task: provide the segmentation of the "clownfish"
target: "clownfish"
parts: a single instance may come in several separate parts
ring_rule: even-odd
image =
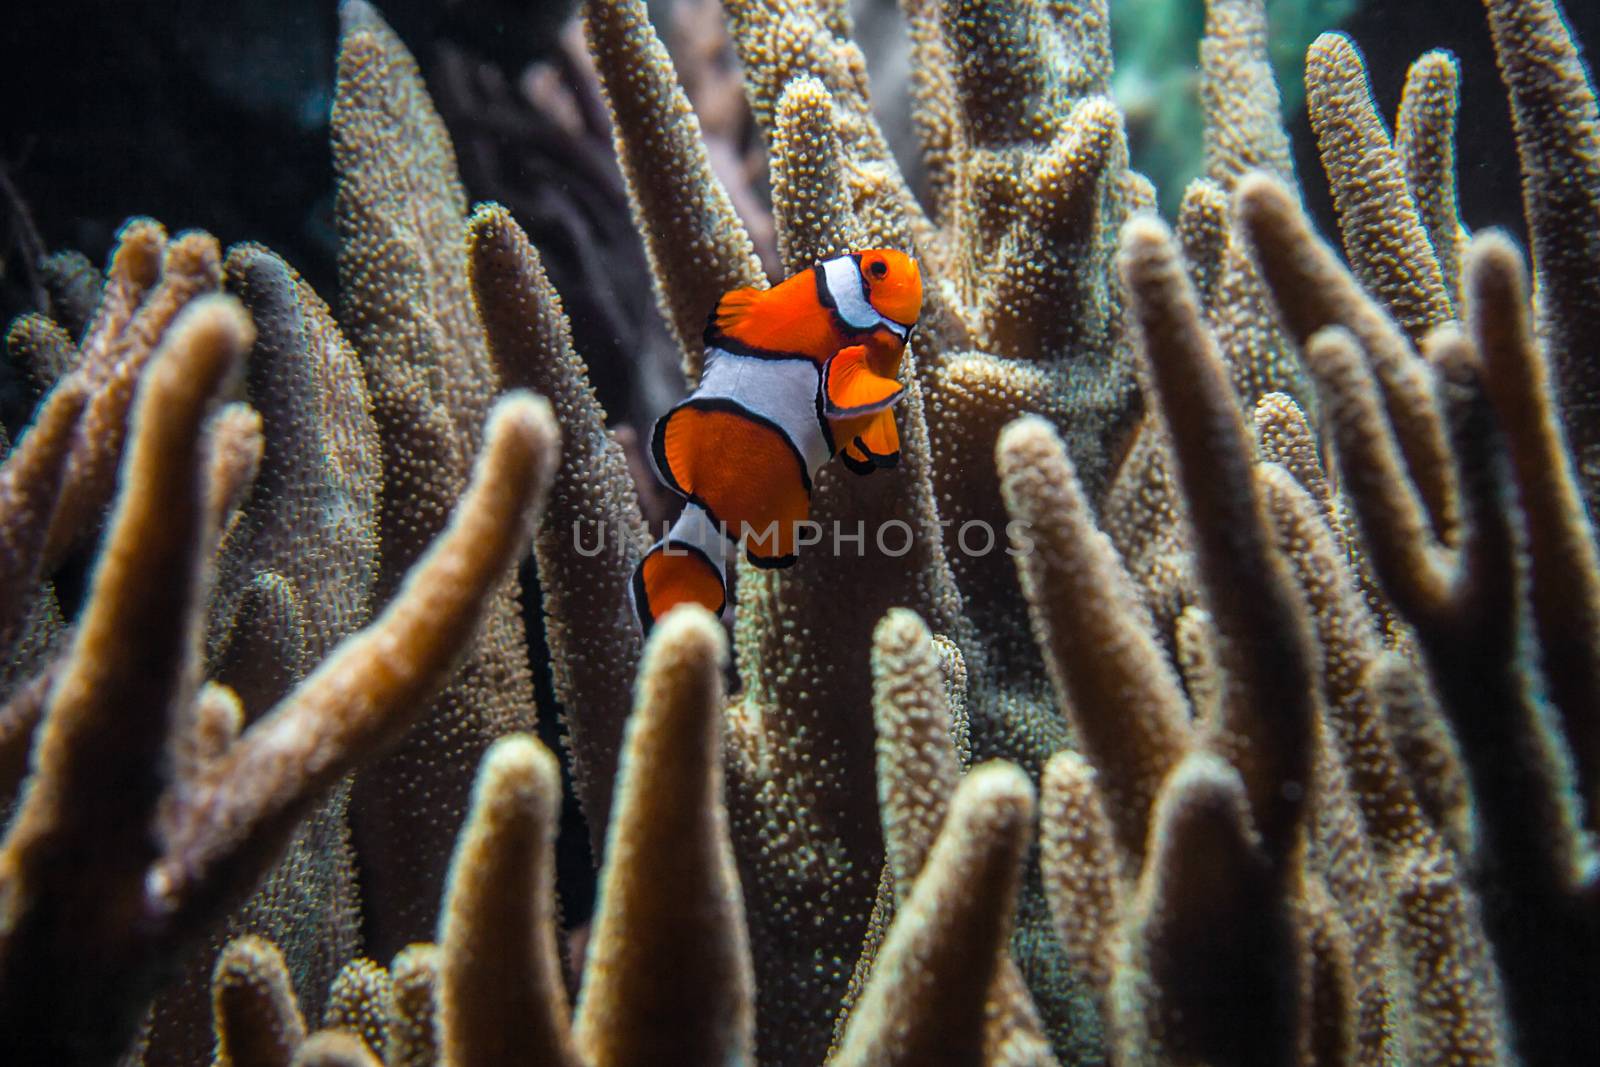
[[[898,463],[899,439],[891,408],[904,392],[896,377],[902,354],[920,315],[923,285],[916,259],[893,249],[874,249],[834,256],[767,289],[740,288],[723,295],[708,318],[703,376],[694,392],[656,421],[650,451],[659,479],[687,502],[671,530],[651,548],[635,571],[630,592],[643,629],[677,604],[692,602],[718,614],[727,600],[727,560],[733,546],[743,544],[748,559],[759,568],[782,568],[795,563],[797,524],[808,518],[813,481],[819,469],[836,453],[849,470],[863,475]]]

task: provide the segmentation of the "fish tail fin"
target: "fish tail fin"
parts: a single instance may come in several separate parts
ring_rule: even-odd
[[[648,551],[636,569],[630,587],[631,600],[642,630],[648,634],[656,621],[673,608],[683,603],[697,603],[715,615],[723,610],[727,599],[726,542],[702,507],[690,503],[670,531]]]

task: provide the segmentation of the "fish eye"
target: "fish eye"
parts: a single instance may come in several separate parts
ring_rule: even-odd
[[[881,279],[887,275],[888,271],[888,267],[886,262],[882,260],[874,260],[868,266],[868,271],[874,278]]]

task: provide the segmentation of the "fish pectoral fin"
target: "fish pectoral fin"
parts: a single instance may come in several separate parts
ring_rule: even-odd
[[[842,349],[825,363],[822,372],[822,389],[825,415],[830,418],[851,418],[885,411],[901,397],[905,389],[896,379],[878,374],[868,364],[866,347],[857,345]]]

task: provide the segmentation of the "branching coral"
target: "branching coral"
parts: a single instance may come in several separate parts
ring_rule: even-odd
[[[0,534],[0,615],[0,647],[10,648],[27,611],[29,594],[40,579],[48,529],[65,482],[77,421],[86,405],[83,389],[77,380],[68,380],[62,388],[52,392],[30,429],[6,457],[5,465],[0,468],[0,512],[6,519]]]
[[[1354,273],[1412,339],[1419,339],[1451,317],[1452,303],[1417,202],[1407,169],[1375,110],[1366,81],[1365,65],[1349,39],[1332,33],[1317,40],[1308,55],[1309,106],[1345,238],[1344,245]],[[1454,173],[1440,176],[1453,185]]]
[[[1385,395],[1367,369],[1355,334],[1336,329],[1316,334],[1308,348],[1376,572],[1397,609],[1414,626],[1420,650],[1467,761],[1484,837],[1476,872],[1486,888],[1523,916],[1511,925],[1500,908],[1488,915],[1522,1041],[1545,1056],[1570,1057],[1588,1041],[1586,1031],[1539,1017],[1556,982],[1569,989],[1594,979],[1567,951],[1587,960],[1594,935],[1591,888],[1596,863],[1585,824],[1592,826],[1592,804],[1579,804],[1573,753],[1586,765],[1591,719],[1572,689],[1589,669],[1584,619],[1592,608],[1591,533],[1563,455],[1545,442],[1544,458],[1558,461],[1548,470],[1530,466],[1527,451],[1552,428],[1542,355],[1531,338],[1517,254],[1497,238],[1484,238],[1469,257],[1467,292],[1473,337],[1439,334],[1431,341],[1432,368],[1407,354],[1436,385],[1454,455],[1446,468],[1429,470],[1404,460],[1379,405]],[[1246,191],[1244,211],[1265,256],[1316,256],[1280,189],[1257,185]],[[1426,472],[1460,499],[1462,518],[1442,540],[1411,479]],[[1436,412],[1431,391],[1388,397],[1394,420]],[[1557,705],[1570,725],[1565,740],[1554,728],[1534,691],[1545,686],[1568,697]],[[1543,675],[1532,675],[1521,642],[1526,631],[1553,639],[1538,662]],[[1550,630],[1550,612],[1571,612],[1572,642]],[[1553,572],[1569,576],[1557,608],[1547,584]],[[1522,459],[1507,473],[1496,430]],[[1509,476],[1522,508],[1508,513],[1505,493]]]
[[[645,659],[638,702],[623,751],[602,901],[576,1013],[569,1015],[556,949],[553,849],[560,786],[556,759],[533,738],[515,735],[497,742],[483,760],[471,813],[455,854],[431,983],[438,1003],[437,1049],[447,1063],[488,1064],[526,1056],[536,1062],[601,1065],[644,1062],[657,1055],[671,1062],[736,1062],[748,1057],[753,1027],[749,960],[721,790],[719,720],[726,639],[710,617],[685,610],[658,626]],[[253,1053],[279,1047],[294,1033],[294,1007],[275,1000],[241,1016],[246,1024],[227,1033],[229,1044],[251,1043]],[[390,1060],[407,1033],[432,1046],[431,1036],[417,1033],[399,996],[385,1010]],[[402,956],[393,970],[421,976]],[[271,1026],[255,1023],[270,1008]],[[270,972],[250,982],[270,986]],[[219,997],[227,972],[218,967]]]
[[[661,76],[671,65],[641,3],[598,3],[585,6],[585,34],[607,93],[618,134],[618,154],[636,214],[659,223],[643,231],[665,318],[686,355],[685,374],[692,381],[698,378],[704,322],[709,307],[728,289],[759,282],[764,274],[724,187],[714,176],[687,96],[674,78]],[[662,278],[678,279],[671,288],[659,287]]]
[[[1553,0],[1518,3],[1507,0],[1485,0],[1503,78],[1509,90],[1523,176],[1524,206],[1539,289],[1540,334],[1547,345],[1588,505],[1593,512],[1600,475],[1596,461],[1593,370],[1583,353],[1594,352],[1600,299],[1594,230],[1600,211],[1600,115],[1594,83],[1560,8]]]
[[[206,634],[209,673],[239,699],[237,731],[271,707],[342,639],[369,619],[376,552],[376,503],[381,477],[377,439],[353,355],[320,299],[279,258],[258,246],[232,248],[225,261],[225,285],[242,299],[258,331],[246,364],[245,389],[256,409],[257,454],[249,498],[221,538]],[[230,934],[253,933],[279,941],[301,994],[313,1010],[340,966],[359,950],[359,907],[347,820],[348,788],[342,783],[298,829],[286,853],[255,894],[212,939],[218,949]],[[196,953],[184,978],[185,995],[163,997],[152,1021],[148,1043],[151,1059],[180,1055],[210,1031],[209,953]]]
[[[662,621],[649,642],[621,764],[600,909],[576,1010],[569,1019],[555,948],[552,850],[559,781],[554,757],[530,737],[501,739],[486,755],[454,863],[437,949],[438,1052],[446,1063],[498,1063],[524,1054],[541,1062],[590,1065],[654,1062],[743,1062],[753,1046],[753,993],[729,828],[721,795],[721,682],[726,639],[705,613],[688,608]],[[842,1063],[981,1062],[985,1030],[983,995],[1006,935],[1006,914],[989,906],[1012,895],[1032,813],[1032,788],[1017,768],[996,763],[978,768],[956,788],[944,826],[926,843],[926,871],[882,948],[886,964],[868,986],[835,1061]],[[215,972],[219,1030],[232,1062],[278,1062],[332,1036],[305,1036],[296,1005],[285,997],[280,960],[259,941],[231,944]],[[396,997],[386,1005],[389,1060],[414,1023]],[[925,976],[925,986],[913,990],[899,979],[910,972]],[[933,660],[923,631],[923,667]]]
[[[1036,420],[1016,423],[1000,438],[999,463],[1009,505],[1048,546],[1020,564],[1042,645],[1052,650],[1062,702],[1081,723],[1087,751],[1106,776],[1098,789],[1064,768],[1046,781],[1092,800],[1046,799],[1048,811],[1111,810],[1125,829],[1114,852],[1106,844],[1065,854],[1053,845],[1046,883],[1068,941],[1098,963],[1113,1042],[1136,1062],[1154,1057],[1276,1062],[1293,1049],[1297,1036],[1295,888],[1298,884],[1314,690],[1282,566],[1268,545],[1267,521],[1252,487],[1250,444],[1222,366],[1202,327],[1171,241],[1159,228],[1140,222],[1126,231],[1124,267],[1196,528],[1204,587],[1229,636],[1222,712],[1196,737],[1183,696],[1109,547],[1089,523],[1077,479],[1054,432]],[[1121,949],[1093,948],[1107,935],[1082,927],[1082,915],[1105,917],[1111,893],[1128,901]],[[1131,712],[1140,718],[1125,737],[1099,716]],[[1200,854],[1223,867],[1202,880],[1188,865]],[[1229,757],[1240,772],[1193,750],[1203,745]],[[1099,641],[1066,644],[1065,633],[1104,633]],[[1114,888],[1142,869],[1137,890]],[[1095,892],[1094,900],[1079,904],[1072,891]],[[1256,1024],[1241,1029],[1236,1022],[1253,1010]],[[1118,956],[1114,972],[1106,976],[1106,953]],[[1051,842],[1070,832],[1064,827],[1045,832]],[[1220,509],[1235,509],[1230,522],[1217,521]],[[1084,870],[1072,861],[1106,865]]]
[[[565,705],[584,709],[568,720],[577,791],[599,846],[606,823],[623,726],[631,701],[629,672],[618,668],[637,663],[641,640],[628,596],[628,583],[647,542],[633,486],[620,446],[609,436],[581,360],[574,353],[561,301],[545,276],[537,253],[504,208],[485,204],[469,222],[469,273],[491,353],[504,384],[530,387],[549,397],[570,439],[534,544],[547,615],[546,636],[552,654],[556,697]]]
[[[86,612],[49,696],[22,804],[0,850],[0,996],[8,1038],[25,1057],[102,1058],[127,1042],[149,990],[178,950],[216,919],[231,895],[269,865],[310,803],[364,753],[400,732],[473,634],[483,597],[525,541],[528,510],[548,480],[557,433],[547,412],[528,400],[506,401],[490,428],[478,481],[454,525],[373,628],[350,640],[269,714],[221,748],[190,742],[205,720],[195,714],[197,660],[207,542],[204,418],[250,342],[250,326],[236,305],[213,299],[200,302],[177,322],[139,393],[124,481]],[[162,754],[182,749],[207,759],[171,765]],[[109,776],[120,788],[97,788]]]
[[[90,317],[85,300],[68,301],[73,330],[40,315],[23,316],[8,331],[8,349],[53,396],[37,420],[41,432],[20,443],[10,462],[35,468],[19,483],[20,466],[13,466],[7,493],[11,494],[16,516],[7,523],[7,618],[0,620],[0,646],[7,654],[3,675],[8,692],[39,671],[63,641],[65,626],[49,577],[67,556],[91,539],[111,498],[135,384],[179,312],[198,295],[218,288],[221,256],[214,239],[203,233],[184,234],[169,244],[165,229],[148,219],[132,219],[124,226]],[[55,259],[48,275],[76,290],[98,288],[88,264]]]
[[[958,614],[937,535],[918,531],[909,563],[891,558],[864,533],[860,551],[809,555],[789,574],[743,572],[738,659],[745,673],[731,763],[734,832],[741,845],[742,876],[768,904],[751,918],[756,971],[765,988],[789,990],[773,997],[771,1041],[788,1032],[803,1043],[792,1054],[817,1058],[824,1051],[813,1022],[818,1015],[831,1015],[848,981],[882,860],[872,805],[870,722],[837,715],[837,707],[864,703],[871,689],[864,658],[830,654],[830,649],[865,648],[876,616],[897,602],[915,605],[949,629]],[[670,133],[675,143],[694,136],[692,118],[679,111],[657,114],[682,94],[638,2],[592,4],[587,26],[625,155]],[[903,473],[879,491],[833,469],[818,479],[812,517],[863,524],[863,531],[898,516],[933,517],[924,432],[914,404],[902,404]],[[669,159],[684,159],[689,172],[631,169],[630,187],[646,233],[673,234],[686,223],[721,234],[718,247],[749,248],[737,219],[715,207],[726,200],[701,153],[680,146]],[[780,215],[780,245],[794,267],[830,249],[870,241],[899,243],[906,226],[871,196],[884,179],[881,169],[861,175],[850,198],[837,197],[819,204],[840,212],[859,195],[858,213],[808,216],[796,206],[796,228]],[[691,346],[685,359],[692,367],[710,298],[685,298],[711,279],[749,282],[742,252],[709,268],[690,259],[705,242],[686,236],[653,257],[662,307]],[[882,146],[861,123],[870,122],[860,90],[845,100],[813,83],[806,104],[791,95],[786,112],[830,140],[855,137]],[[821,16],[806,13],[794,45],[836,78]],[[808,592],[819,585],[871,591],[870,600],[843,618]],[[747,17],[774,31],[768,13],[746,8],[734,21]],[[836,171],[841,161],[807,144],[820,166]],[[757,116],[772,114],[776,95],[753,102]],[[639,100],[662,102],[656,111],[639,111]],[[695,309],[688,321],[680,309],[692,302]]]
[[[381,18],[367,4],[354,0],[340,8],[344,33],[332,120],[341,240],[342,322],[363,365],[384,452],[384,485],[379,507],[380,558],[374,595],[380,603],[396,591],[407,569],[438,531],[463,487],[495,383],[482,326],[471,305],[462,225],[467,206],[448,137],[427,98],[413,60]],[[369,899],[392,902],[363,916],[370,950],[387,956],[432,927],[434,894],[455,827],[466,806],[468,784],[458,768],[471,765],[493,736],[533,724],[531,681],[515,576],[508,576],[495,595],[486,627],[420,729],[353,786],[351,820]],[[394,850],[385,844],[404,840],[409,847]]]
[[[1127,169],[1102,3],[907,2],[933,205],[919,205],[886,148],[844,4],[744,0],[726,5],[752,111],[770,145],[776,243],[787,271],[838,249],[885,243],[916,250],[927,278],[927,313],[905,361],[901,469],[862,480],[831,468],[815,485],[815,516],[848,534],[782,574],[740,571],[732,666],[718,622],[692,609],[672,614],[642,643],[626,611],[625,582],[646,539],[637,497],[538,254],[504,207],[468,204],[416,67],[374,10],[350,0],[335,108],[345,342],[325,308],[270,252],[181,237],[167,251],[154,224],[130,223],[87,334],[34,317],[12,328],[12,348],[56,388],[0,476],[0,562],[29,586],[6,605],[20,663],[0,719],[0,782],[35,734],[32,772],[0,856],[0,1030],[36,1050],[105,1061],[119,1052],[185,947],[232,934],[209,979],[221,1063],[765,1062],[775,1064],[1581,1063],[1596,1023],[1569,1008],[1595,999],[1600,563],[1588,518],[1584,372],[1571,361],[1589,322],[1594,94],[1553,4],[1488,5],[1520,123],[1535,284],[1505,238],[1467,239],[1454,198],[1455,66],[1435,53],[1414,66],[1391,139],[1351,41],[1323,37],[1310,57],[1310,103],[1350,267],[1312,232],[1293,187],[1258,1],[1211,2],[1202,57],[1208,174],[1185,191],[1175,233],[1148,216],[1150,187]],[[591,0],[585,21],[659,302],[693,380],[705,310],[722,290],[763,276],[642,0]],[[575,790],[598,847],[601,894],[572,990],[563,977],[554,890],[558,760],[530,736],[531,684],[510,564],[546,491],[535,551]],[[93,587],[63,655],[38,637],[66,630],[41,579],[95,527],[107,456],[78,457],[83,427],[119,417],[93,394],[110,350],[129,353],[125,394],[138,387],[121,492]],[[232,910],[289,849],[257,902],[309,869],[326,910],[303,925]],[[223,281],[257,322],[246,398],[210,415],[249,339],[240,305],[201,293]],[[147,1060],[203,1056],[158,1005]],[[343,845],[342,776],[396,741],[400,755],[366,764],[352,793],[353,851]],[[353,856],[361,877],[359,936],[341,896]],[[1014,536],[972,551],[971,523]],[[912,533],[902,554],[881,539],[894,521]],[[57,289],[88,273],[57,260]],[[308,957],[308,930],[338,947]]]

